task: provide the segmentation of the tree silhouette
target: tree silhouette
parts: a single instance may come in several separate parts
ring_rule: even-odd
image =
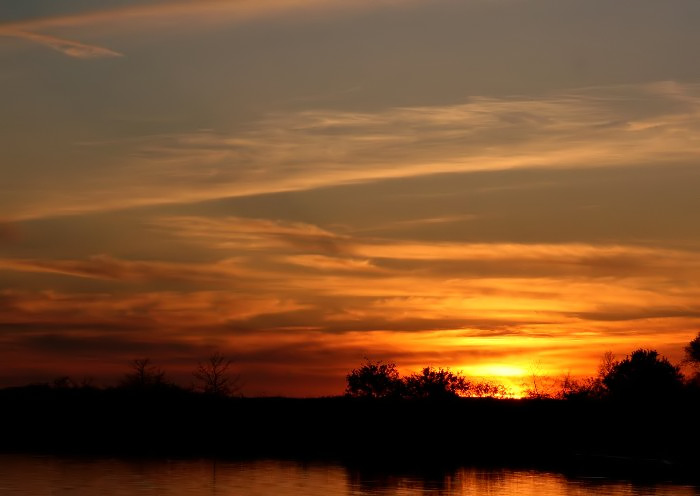
[[[616,363],[604,377],[602,381],[609,395],[614,398],[627,399],[655,398],[672,396],[680,391],[683,385],[683,377],[678,367],[673,365],[665,358],[661,356],[654,350],[638,349],[624,359]]]
[[[611,351],[606,351],[602,356],[595,377],[576,379],[567,373],[561,380],[561,388],[556,397],[563,399],[585,400],[598,399],[604,398],[608,392],[604,382],[605,377],[612,373],[619,362]]]
[[[598,378],[602,381],[604,377],[611,373],[618,364],[619,363],[612,351],[606,351],[602,356],[598,368]]]
[[[556,384],[557,380],[550,376],[541,374],[541,362],[538,360],[530,365],[530,374],[528,378],[528,382],[524,382],[525,388],[524,392],[527,398],[534,399],[545,399],[552,398],[555,394]]]
[[[406,396],[417,399],[448,399],[455,398],[466,395],[472,385],[464,376],[458,373],[454,373],[448,369],[442,368],[424,367],[420,373],[411,375],[404,380],[405,392]]]
[[[51,386],[56,389],[73,389],[79,387],[77,383],[69,376],[62,376],[55,378],[52,382]]]
[[[217,396],[229,396],[240,391],[240,377],[237,375],[231,375],[228,370],[232,362],[220,353],[216,352],[209,357],[204,363],[200,362],[193,374],[198,383],[196,388],[205,393]]]
[[[132,372],[125,375],[120,385],[123,387],[133,389],[146,389],[165,385],[165,374],[161,368],[152,364],[150,358],[145,358],[135,359],[130,362]]]
[[[700,332],[685,348],[685,362],[690,364],[695,368],[694,372],[688,381],[688,386],[693,393],[697,395],[700,391]]]
[[[374,362],[367,360],[368,361],[357,369],[353,369],[346,377],[346,395],[353,397],[370,398],[383,398],[399,396],[402,384],[395,363]]]
[[[474,382],[470,383],[470,387],[465,392],[466,396],[477,398],[497,398],[502,399],[512,397],[512,393],[505,385],[483,381],[481,382]]]
[[[685,355],[686,361],[691,363],[695,365],[700,365],[700,332],[685,348]]]

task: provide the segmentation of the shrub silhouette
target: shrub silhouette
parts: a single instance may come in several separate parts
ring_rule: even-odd
[[[604,377],[602,381],[608,393],[612,398],[623,399],[634,399],[668,397],[678,393],[683,388],[683,377],[678,367],[673,365],[665,358],[661,356],[654,350],[638,349],[624,359],[616,363]]]
[[[606,351],[602,356],[599,363],[596,376],[577,379],[573,377],[568,373],[562,378],[560,392],[555,396],[560,399],[575,400],[597,400],[605,398],[609,393],[604,383],[605,377],[612,373],[619,362],[611,351]]]
[[[488,398],[507,398],[513,395],[505,386],[488,382],[471,382],[462,374],[453,372],[446,368],[425,367],[420,372],[401,378],[394,363],[373,362],[368,360],[361,367],[354,369],[346,377],[347,384],[345,394],[350,397],[363,398],[393,398],[416,399],[450,399],[459,397]]]
[[[420,373],[412,375],[404,379],[405,396],[417,399],[449,399],[467,395],[468,392],[471,387],[471,383],[462,375],[458,373],[454,373],[448,369],[442,368],[424,367]]]
[[[508,388],[501,384],[493,383],[485,381],[480,382],[474,382],[470,383],[470,386],[466,392],[466,396],[476,398],[497,398],[502,399],[512,397],[512,393]]]
[[[402,383],[398,372],[394,363],[373,362],[368,360],[364,364],[357,369],[353,369],[346,377],[347,386],[346,389],[346,395],[353,397],[366,398],[381,398],[396,397],[400,396],[402,388]]]

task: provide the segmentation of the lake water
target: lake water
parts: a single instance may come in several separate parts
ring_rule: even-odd
[[[431,475],[389,475],[352,470],[338,465],[314,464],[275,461],[231,462],[204,460],[172,460],[148,461],[0,455],[0,496],[248,496],[360,496],[364,495],[439,496],[455,495],[486,496],[606,496],[700,496],[700,487],[667,484],[645,485],[599,479],[569,479],[559,474],[524,470],[490,470],[467,468]]]

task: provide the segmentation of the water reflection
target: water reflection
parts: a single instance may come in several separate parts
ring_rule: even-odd
[[[350,494],[357,495],[423,495],[446,496],[450,495],[509,496],[535,495],[540,496],[587,496],[598,495],[621,496],[683,496],[700,495],[700,488],[670,484],[644,485],[601,479],[571,479],[559,474],[545,472],[522,470],[490,470],[470,468],[463,468],[444,474],[429,473],[419,475],[389,476],[378,474],[364,474],[360,472],[349,472]]]
[[[700,488],[668,484],[638,485],[627,482],[584,479],[570,479],[558,474],[521,470],[491,470],[464,468],[446,472],[431,472],[419,474],[392,474],[366,470],[348,469],[338,465],[324,464],[306,464],[277,461],[237,462],[202,460],[133,460],[14,456],[0,456],[0,493],[4,496],[29,496],[44,495],[67,496],[156,496],[335,496],[364,496],[368,495],[417,496],[477,495],[482,496],[590,496],[594,495],[625,496],[700,496]]]

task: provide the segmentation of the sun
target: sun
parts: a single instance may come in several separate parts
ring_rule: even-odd
[[[472,365],[457,368],[463,371],[467,376],[476,380],[481,380],[501,385],[507,388],[510,397],[515,398],[521,398],[526,396],[525,387],[526,377],[530,374],[526,367],[515,364],[493,363],[484,363],[486,364]]]
[[[523,377],[529,374],[527,370],[520,366],[509,364],[481,364],[479,365],[474,365],[463,368],[471,375],[481,377],[507,377],[511,378],[516,377]]]

